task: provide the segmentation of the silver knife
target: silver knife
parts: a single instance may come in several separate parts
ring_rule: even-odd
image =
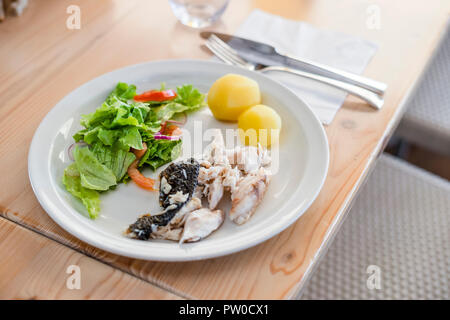
[[[372,79],[334,68],[329,66],[297,57],[288,53],[285,53],[270,45],[263,43],[231,35],[214,32],[205,31],[200,33],[201,37],[207,39],[213,34],[215,35],[239,52],[242,57],[250,61],[267,65],[280,64],[301,70],[305,70],[342,81],[344,81],[367,89],[382,96],[387,88],[387,84]]]

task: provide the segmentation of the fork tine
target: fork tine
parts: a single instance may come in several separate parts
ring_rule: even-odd
[[[239,62],[234,59],[226,52],[219,46],[215,43],[211,41],[207,41],[212,48],[222,56],[232,63],[234,65],[239,65]]]
[[[214,45],[207,41],[206,41],[205,45],[211,52],[221,60],[226,63],[230,65],[235,65],[235,63],[230,60],[225,56],[218,50],[216,48]]]
[[[219,46],[226,52],[231,56],[242,64],[247,65],[248,63],[247,61],[242,58],[241,57],[236,50],[235,50],[225,42],[223,41],[215,35],[213,33],[210,37],[210,39],[216,43]]]
[[[246,63],[240,59],[238,59],[232,54],[231,54],[225,49],[212,40],[209,39],[205,42],[207,43],[217,52],[224,57],[229,61],[235,65],[243,67],[246,67]]]

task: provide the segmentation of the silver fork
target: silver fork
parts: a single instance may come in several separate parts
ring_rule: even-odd
[[[339,89],[358,97],[367,102],[376,109],[381,109],[384,102],[383,98],[376,94],[364,88],[352,84],[315,74],[294,69],[282,66],[267,66],[265,65],[252,63],[243,59],[234,49],[213,34],[206,41],[205,45],[209,49],[220,59],[224,62],[228,64],[248,69],[265,73],[266,72],[277,71],[286,72],[323,83]]]

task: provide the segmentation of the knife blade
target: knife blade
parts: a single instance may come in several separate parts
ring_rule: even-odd
[[[267,65],[280,64],[285,64],[290,62],[285,57],[277,53],[276,49],[274,47],[267,44],[258,42],[248,39],[226,34],[214,32],[205,31],[200,33],[202,38],[207,39],[213,34],[220,38],[223,41],[229,44],[233,48],[238,51],[241,56],[245,59],[258,63]]]
[[[297,57],[287,53],[282,52],[275,47],[271,45],[232,35],[208,31],[204,31],[199,34],[202,38],[207,39],[213,34],[229,45],[239,53],[244,59],[267,66],[280,65],[300,70],[314,73],[338,80],[344,81],[365,88],[382,96],[388,86],[384,83],[348,72],[322,64]]]

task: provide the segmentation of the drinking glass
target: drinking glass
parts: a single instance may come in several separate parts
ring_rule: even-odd
[[[185,25],[195,28],[203,28],[212,25],[224,12],[228,4],[229,0],[169,0],[172,10],[179,21]]]

